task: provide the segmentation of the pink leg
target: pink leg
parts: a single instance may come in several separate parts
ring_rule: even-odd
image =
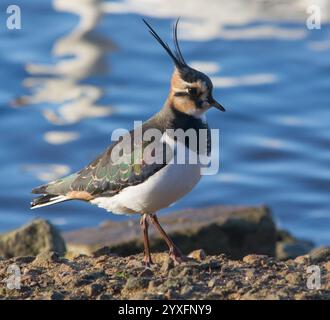
[[[148,233],[148,220],[147,222],[148,215],[146,214],[141,215],[140,224],[143,236],[144,248],[144,258],[143,260],[145,265],[148,267],[152,264],[153,264],[150,251],[150,247]]]
[[[151,221],[156,228],[160,233],[162,237],[165,241],[169,248],[169,252],[170,256],[176,263],[180,263],[188,259],[183,255],[178,247],[177,247],[166,233],[159,223],[158,219],[155,213],[150,216]]]

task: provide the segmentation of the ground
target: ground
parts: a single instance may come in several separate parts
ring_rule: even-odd
[[[80,255],[71,259],[62,258],[53,252],[45,252],[35,256],[27,256],[0,260],[0,299],[330,299],[330,248],[324,248],[317,249],[311,254],[298,257],[293,260],[281,261],[262,255],[249,255],[240,260],[230,260],[225,254],[210,256],[206,256],[202,249],[195,251],[191,254],[193,258],[182,264],[175,266],[166,253],[153,254],[155,264],[149,269],[142,265],[142,254],[122,257],[113,254],[105,247],[95,252],[92,256]],[[10,276],[13,271],[9,267],[14,265],[18,266],[21,274],[21,284],[20,289],[12,289],[8,288],[13,282]],[[312,270],[307,269],[312,266]]]

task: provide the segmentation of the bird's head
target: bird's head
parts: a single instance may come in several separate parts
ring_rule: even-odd
[[[196,117],[202,116],[209,108],[214,107],[222,111],[225,111],[224,107],[214,99],[212,94],[213,86],[211,79],[207,75],[188,66],[184,59],[179,46],[177,36],[177,30],[179,19],[177,19],[173,31],[173,37],[175,49],[173,52],[167,43],[163,41],[151,26],[144,20],[143,21],[148,27],[150,32],[153,36],[165,50],[172,60],[175,66],[171,81],[171,85],[169,99],[170,105],[179,111]]]

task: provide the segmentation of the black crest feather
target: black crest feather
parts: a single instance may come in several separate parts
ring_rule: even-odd
[[[171,58],[176,66],[177,68],[181,69],[185,67],[187,67],[187,65],[184,59],[178,43],[177,30],[178,26],[179,18],[178,18],[174,26],[173,31],[173,39],[175,48],[174,53],[166,42],[164,42],[156,32],[145,19],[142,19],[143,21],[147,26],[151,34],[165,50]]]

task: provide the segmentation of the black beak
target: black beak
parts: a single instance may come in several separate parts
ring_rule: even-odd
[[[224,112],[226,111],[224,107],[214,99],[212,98],[211,102],[210,103],[210,104],[219,110],[223,112]]]

